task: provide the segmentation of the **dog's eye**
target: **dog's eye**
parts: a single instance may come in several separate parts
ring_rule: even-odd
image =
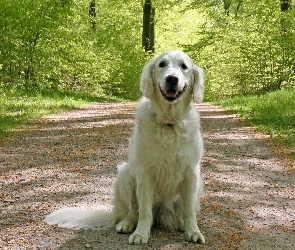
[[[181,66],[181,68],[185,70],[186,68],[187,70],[187,65],[184,63],[182,63]]]
[[[163,68],[164,67],[166,66],[165,62],[161,61],[159,65],[159,67]]]

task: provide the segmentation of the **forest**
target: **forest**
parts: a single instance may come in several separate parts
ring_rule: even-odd
[[[13,128],[37,117],[67,109],[71,109],[92,101],[111,100],[138,100],[141,95],[139,88],[139,79],[143,66],[152,58],[167,50],[176,49],[182,50],[190,56],[196,64],[205,69],[205,101],[216,102],[248,119],[251,123],[273,137],[278,138],[291,149],[295,147],[295,25],[295,8],[293,0],[210,0],[206,1],[194,0],[171,0],[167,1],[153,0],[127,0],[123,1],[101,0],[1,0],[0,5],[0,137]]]
[[[0,4],[1,11],[0,16],[0,81],[1,87],[49,89],[73,91],[82,91],[134,100],[139,98],[138,80],[143,66],[151,57],[170,49],[181,49],[190,55],[196,63],[206,70],[206,95],[209,100],[244,94],[261,93],[285,88],[294,87],[295,55],[295,33],[294,4],[289,0],[263,0],[259,1],[249,0],[217,0],[203,1],[195,0],[145,1],[151,3],[153,12],[154,45],[151,50],[144,51],[142,43],[143,11],[144,1],[82,0],[2,0]]]

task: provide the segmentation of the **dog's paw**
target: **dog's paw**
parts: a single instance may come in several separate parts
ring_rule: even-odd
[[[147,233],[136,233],[136,232],[132,234],[129,238],[129,244],[133,244],[138,245],[143,244],[147,244],[149,236],[149,234]]]
[[[199,231],[196,232],[186,233],[186,240],[190,242],[196,243],[203,244],[205,243],[205,239],[201,232]]]
[[[116,225],[116,231],[119,233],[131,233],[134,229],[136,224],[131,221],[127,219],[125,219],[123,220]]]

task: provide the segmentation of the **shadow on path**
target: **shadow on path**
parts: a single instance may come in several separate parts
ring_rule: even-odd
[[[202,225],[206,228],[207,244],[213,247],[218,241],[222,241],[228,249],[266,249],[295,249],[295,216],[294,212],[295,204],[295,188],[294,181],[295,177],[294,172],[287,172],[282,165],[278,164],[265,137],[256,133],[244,123],[219,107],[205,103],[198,106],[201,116],[203,135],[205,150],[202,167],[204,175],[205,189],[202,211]]]
[[[202,164],[205,186],[199,225],[206,239],[206,244],[201,246],[185,243],[185,238],[182,232],[169,232],[157,229],[153,230],[149,244],[145,246],[131,246],[127,244],[128,235],[118,234],[114,231],[74,231],[50,226],[42,222],[45,215],[59,207],[68,206],[76,206],[97,209],[111,209],[112,190],[116,174],[116,165],[126,159],[127,155],[128,140],[134,124],[134,111],[137,103],[95,103],[82,109],[63,113],[42,119],[36,124],[16,131],[0,143],[0,248],[7,249],[214,249],[295,249],[295,212],[295,200],[294,173],[285,171],[283,166],[277,163],[271,152],[266,139],[262,136],[254,133],[252,129],[228,113],[218,107],[206,103],[196,106],[201,114],[201,119],[205,149]]]

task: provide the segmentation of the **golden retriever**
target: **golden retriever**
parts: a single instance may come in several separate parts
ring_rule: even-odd
[[[112,212],[95,211],[72,208],[65,208],[54,212],[45,218],[46,222],[69,228],[87,228],[98,229],[115,225],[118,233],[132,233],[129,239],[129,244],[147,244],[152,224],[158,226],[172,230],[180,230],[185,232],[187,241],[204,243],[205,240],[197,225],[196,214],[199,209],[200,198],[202,191],[202,179],[200,173],[200,160],[203,148],[199,122],[199,115],[193,104],[192,100],[198,103],[202,101],[204,89],[204,75],[203,70],[194,64],[188,55],[180,51],[175,50],[165,52],[150,62],[144,67],[140,83],[140,87],[143,95],[136,113],[136,125],[129,143],[128,163],[124,163],[118,167],[118,175],[115,186],[114,206]]]

